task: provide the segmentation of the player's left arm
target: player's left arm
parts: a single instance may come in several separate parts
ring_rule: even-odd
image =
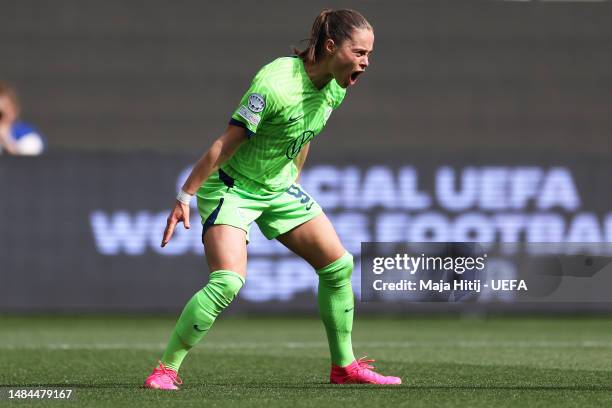
[[[299,183],[300,178],[303,165],[306,160],[306,158],[308,154],[310,142],[303,146],[301,150],[298,154],[294,159],[294,163],[296,164],[298,170],[298,174],[295,181],[297,183]]]

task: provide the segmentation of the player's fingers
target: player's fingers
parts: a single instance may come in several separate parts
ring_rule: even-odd
[[[163,247],[168,243],[172,236],[174,231],[177,220],[173,217],[170,218],[168,218],[167,223],[162,240],[161,245],[161,247]]]
[[[183,205],[182,204],[183,210],[183,222],[185,229],[190,229],[190,213],[189,206]]]

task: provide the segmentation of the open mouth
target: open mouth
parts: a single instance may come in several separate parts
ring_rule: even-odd
[[[354,71],[350,76],[350,85],[354,85],[357,81],[358,76],[364,72],[365,71]]]

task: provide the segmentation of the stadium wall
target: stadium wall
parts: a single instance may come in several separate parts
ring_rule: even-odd
[[[311,23],[322,7],[351,7],[363,12],[375,26],[376,41],[369,71],[350,92],[343,105],[335,114],[316,149],[348,157],[368,152],[382,159],[385,155],[402,150],[408,157],[413,148],[454,151],[458,154],[471,151],[537,151],[549,154],[581,152],[604,155],[611,154],[610,133],[612,126],[612,55],[609,51],[612,40],[612,2],[504,1],[307,1],[233,1],[230,8],[225,2],[141,0],[65,0],[50,2],[22,0],[3,2],[0,17],[0,78],[15,82],[22,96],[25,117],[48,136],[51,150],[79,149],[98,150],[154,149],[160,151],[200,151],[219,135],[254,74],[265,63],[291,52],[290,48],[308,35]]]

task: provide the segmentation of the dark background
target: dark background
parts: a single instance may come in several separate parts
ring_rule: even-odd
[[[149,249],[140,256],[105,257],[95,251],[89,216],[95,210],[162,213],[169,210],[175,192],[177,174],[196,159],[224,129],[230,115],[258,68],[279,56],[286,55],[307,36],[312,22],[323,6],[355,8],[363,13],[374,26],[376,38],[371,64],[312,147],[308,167],[315,165],[368,167],[374,165],[413,166],[427,178],[423,187],[432,190],[431,169],[451,163],[457,166],[569,166],[584,200],[578,211],[591,211],[602,223],[610,208],[609,182],[612,127],[612,5],[608,2],[410,1],[299,2],[261,1],[208,2],[204,1],[72,1],[0,0],[0,79],[15,83],[22,101],[24,118],[38,127],[48,140],[49,152],[43,158],[0,158],[0,310],[140,311],[179,310],[189,296],[206,281],[202,254],[162,257]],[[260,311],[315,310],[311,291],[305,296],[259,307]],[[582,305],[565,305],[563,311],[578,310]],[[183,269],[184,280],[168,274]],[[258,310],[256,305],[245,303],[245,310]],[[609,309],[601,303],[590,310]],[[575,215],[556,211],[567,219]]]
[[[22,96],[26,118],[36,124],[48,136],[51,149],[201,151],[220,133],[255,72],[265,63],[291,52],[290,48],[308,35],[313,20],[323,6],[355,8],[363,13],[375,27],[376,41],[369,71],[353,89],[313,149],[317,155],[374,155],[383,159],[387,153],[400,151],[409,159],[414,149],[486,153],[500,150],[517,153],[527,149],[549,154],[566,153],[612,154],[612,52],[612,4],[607,2],[363,1],[235,1],[229,3],[201,1],[66,1],[0,1],[0,78],[15,82]]]

